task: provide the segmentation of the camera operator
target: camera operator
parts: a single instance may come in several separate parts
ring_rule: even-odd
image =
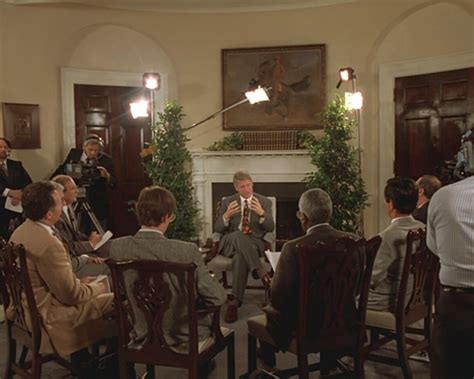
[[[75,148],[71,149],[65,160],[55,171],[51,177],[61,174],[66,174],[74,177],[78,186],[85,188],[86,199],[90,205],[95,215],[104,229],[107,230],[108,198],[108,189],[114,188],[116,184],[116,180],[114,177],[113,162],[111,156],[103,152],[104,147],[104,143],[101,137],[95,134],[91,134],[85,138],[82,149]],[[84,215],[81,219],[81,228],[82,232],[88,235],[94,228],[90,219]],[[69,171],[71,164],[79,164],[82,170],[81,177],[76,179]]]

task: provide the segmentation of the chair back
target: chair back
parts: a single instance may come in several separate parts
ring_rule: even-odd
[[[119,261],[108,260],[107,263],[111,270],[115,301],[119,324],[119,353],[132,354],[131,360],[140,361],[140,355],[147,362],[156,361],[164,365],[172,365],[178,356],[196,357],[198,352],[198,344],[195,272],[197,266],[193,263],[178,263],[153,260]],[[186,302],[188,311],[187,317],[189,332],[189,354],[178,353],[170,347],[166,338],[166,325],[164,325],[165,315],[173,301],[173,297],[179,297],[181,303]],[[146,323],[147,332],[145,337],[138,347],[129,346],[130,338],[131,323],[135,323],[139,318]]]
[[[381,242],[381,237],[377,236],[368,241],[364,239],[357,240],[347,237],[343,237],[333,241],[325,243],[319,242],[313,245],[302,244],[297,246],[297,256],[300,276],[298,294],[299,298],[298,321],[296,332],[296,339],[299,350],[309,352],[353,348],[363,341],[363,335],[365,327],[365,315],[371,274],[376,254]],[[355,297],[359,296],[358,305]]]
[[[397,323],[409,325],[416,321],[425,317],[432,312],[433,298],[433,291],[439,269],[439,262],[437,257],[430,251],[426,245],[426,229],[410,230],[407,236],[407,244],[406,253],[402,270],[399,289],[397,297],[396,314]]]
[[[11,328],[15,328],[15,334],[21,334],[25,343],[29,343],[31,350],[38,351],[41,343],[41,317],[37,309],[29,275],[27,265],[25,248],[21,245],[15,245],[7,242],[1,238],[0,241],[0,289],[4,304],[5,314],[14,318],[8,321],[9,334],[11,337]]]

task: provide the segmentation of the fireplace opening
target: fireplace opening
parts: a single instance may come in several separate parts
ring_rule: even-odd
[[[303,235],[303,232],[299,221],[296,216],[298,209],[298,201],[300,196],[306,189],[305,183],[300,182],[282,183],[260,182],[262,183],[254,183],[254,191],[265,196],[274,196],[276,199],[276,249],[280,250],[283,243],[287,241]],[[214,220],[217,214],[217,204],[222,197],[231,195],[236,192],[232,183],[212,183],[212,205]]]

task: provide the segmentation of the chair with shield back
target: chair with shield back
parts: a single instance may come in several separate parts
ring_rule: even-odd
[[[6,317],[7,335],[7,342],[5,378],[11,378],[15,375],[27,378],[40,378],[43,364],[50,361],[54,361],[67,369],[73,374],[77,374],[77,371],[70,362],[56,354],[40,354],[42,321],[41,316],[38,311],[28,271],[25,248],[21,245],[15,245],[0,239],[0,289],[3,300]],[[21,346],[21,355],[17,358],[17,349]],[[27,360],[29,354],[31,358]]]
[[[328,373],[328,357],[334,358],[349,355],[353,356],[355,364],[355,376],[363,377],[362,352],[365,334],[365,317],[370,279],[375,257],[381,242],[381,237],[377,236],[368,241],[361,239],[357,241],[347,237],[343,237],[331,242],[311,245],[303,244],[297,246],[297,254],[299,278],[298,291],[298,306],[296,322],[296,331],[288,349],[289,352],[297,356],[298,367],[274,372],[276,377],[287,377],[298,374],[300,378],[308,378],[310,371],[320,370],[322,375]],[[248,319],[248,373],[249,377],[257,370],[256,343],[257,338],[269,344],[277,346],[265,326],[257,317]],[[320,353],[320,362],[311,365],[307,364],[309,353]]]
[[[366,326],[370,333],[370,341],[364,349],[364,359],[394,365],[401,367],[405,379],[413,377],[408,361],[408,357],[418,352],[431,350],[431,331],[435,284],[438,276],[439,268],[439,259],[426,247],[426,230],[421,229],[410,231],[407,236],[407,246],[396,301],[395,312],[367,310]],[[396,341],[398,357],[396,358],[374,353],[377,349],[392,341]],[[412,325],[423,320],[423,329]],[[421,335],[423,339],[417,339],[406,334]]]
[[[195,271],[197,266],[193,263],[178,263],[153,260],[119,261],[108,260],[107,263],[111,270],[116,305],[115,309],[119,325],[119,345],[118,349],[120,365],[120,375],[122,379],[128,377],[128,365],[135,363],[147,364],[148,370],[148,379],[154,377],[154,371],[153,366],[167,366],[188,369],[188,378],[198,378],[198,369],[208,362],[217,354],[227,348],[227,378],[234,378],[235,373],[234,348],[234,332],[229,329],[220,327],[220,307],[214,306],[208,306],[198,310],[196,291]],[[184,297],[187,305],[187,313],[186,317],[189,334],[189,342],[179,346],[171,345],[166,336],[167,332],[166,327],[170,321],[166,315],[174,301],[179,295],[181,303]],[[145,322],[147,330],[145,337],[138,344],[133,342],[130,336],[133,322],[140,316],[133,310],[134,306],[139,309]],[[213,317],[211,326],[212,336],[203,341],[199,341],[198,332],[198,320],[209,315]],[[179,290],[171,290],[170,276],[176,276]]]

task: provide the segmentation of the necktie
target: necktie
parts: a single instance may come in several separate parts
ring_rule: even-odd
[[[77,233],[77,224],[76,219],[74,213],[69,206],[68,208],[67,206],[67,212],[69,220],[75,232],[76,231]]]
[[[252,232],[249,225],[249,219],[250,211],[247,200],[244,200],[244,205],[242,219],[242,226],[241,230],[243,234],[251,234]]]
[[[1,164],[1,168],[2,172],[6,175],[4,176],[8,176],[8,171],[6,163],[6,161],[3,161]]]

